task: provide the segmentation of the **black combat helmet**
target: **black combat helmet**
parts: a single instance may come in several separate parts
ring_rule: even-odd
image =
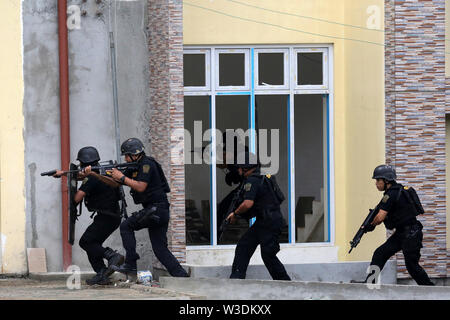
[[[143,152],[144,152],[144,146],[142,142],[139,139],[135,138],[130,138],[123,142],[121,146],[121,155],[137,155]]]
[[[237,156],[237,161],[236,166],[241,168],[245,170],[249,170],[251,169],[259,166],[256,155],[254,153],[246,151],[243,156],[242,153]]]
[[[77,160],[81,162],[79,163],[86,164],[90,164],[98,162],[100,158],[99,154],[96,148],[91,146],[87,146],[80,149],[77,156]]]
[[[372,179],[384,179],[388,181],[395,181],[397,178],[395,170],[392,166],[383,164],[376,167],[374,170]]]

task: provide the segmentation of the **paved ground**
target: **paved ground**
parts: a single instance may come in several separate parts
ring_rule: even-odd
[[[158,300],[162,299],[166,300],[191,299],[197,299],[200,297],[155,287],[119,282],[106,286],[88,286],[82,283],[81,288],[72,290],[68,289],[65,281],[41,281],[19,278],[14,279],[0,279],[0,300]]]

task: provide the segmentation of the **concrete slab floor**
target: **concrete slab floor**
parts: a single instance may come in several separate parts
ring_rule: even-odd
[[[40,281],[23,278],[10,278],[8,279],[0,279],[0,300],[163,300],[184,300],[201,299],[202,297],[161,288],[121,282],[116,282],[111,285],[103,286],[97,285],[93,286],[89,286],[83,283],[81,284],[81,288],[72,290],[68,288],[65,281]]]

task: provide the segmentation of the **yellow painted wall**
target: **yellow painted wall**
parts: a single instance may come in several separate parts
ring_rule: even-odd
[[[385,229],[381,227],[367,235],[351,255],[347,254],[349,247],[348,243],[367,214],[369,207],[374,207],[381,197],[374,185],[371,175],[375,166],[384,162],[385,143],[384,132],[384,32],[367,30],[367,23],[372,27],[378,23],[380,30],[384,30],[384,0],[306,0],[302,1],[282,0],[259,1],[255,0],[184,0],[183,3],[184,45],[288,44],[334,44],[334,143],[336,230],[336,244],[339,248],[339,260],[369,260],[374,249],[385,240]],[[323,20],[334,21],[329,23]]]
[[[1,273],[27,273],[25,241],[25,197],[24,144],[23,135],[24,123],[22,107],[24,90],[22,68],[22,35],[21,12],[21,0],[1,0],[0,5],[0,37],[2,41],[0,51],[0,105],[1,111],[0,126],[0,227],[2,252]]]

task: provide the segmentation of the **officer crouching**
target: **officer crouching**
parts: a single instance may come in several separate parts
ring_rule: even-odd
[[[237,243],[232,269],[231,278],[245,279],[248,265],[252,256],[258,245],[261,245],[261,253],[262,259],[271,276],[275,280],[291,280],[284,267],[276,255],[280,251],[279,240],[279,236],[285,223],[280,210],[280,200],[274,190],[279,191],[275,181],[261,174],[259,166],[253,153],[245,152],[245,162],[237,165],[239,174],[243,177],[243,189],[242,201],[235,211],[228,215],[227,220],[231,223],[235,223],[237,218],[244,218],[249,219],[256,216],[256,222],[251,226]]]
[[[103,244],[119,226],[121,221],[121,215],[119,205],[120,196],[119,191],[116,187],[109,185],[99,173],[95,171],[91,171],[91,166],[98,166],[100,159],[97,149],[91,146],[80,148],[76,159],[80,162],[80,168],[84,170],[77,176],[83,180],[82,185],[75,194],[73,201],[77,204],[83,200],[88,211],[93,212],[91,218],[95,215],[93,222],[87,228],[79,240],[79,244],[82,249],[86,251],[90,264],[97,275],[85,281],[89,285],[105,285],[110,283],[109,277],[114,273],[114,269],[120,266],[124,261],[124,257],[109,247],[103,247]],[[54,177],[59,177],[64,174],[63,171],[58,170]],[[108,268],[104,262],[105,258],[108,262]]]
[[[433,285],[424,269],[419,265],[420,253],[422,246],[423,235],[422,231],[423,225],[415,218],[418,213],[411,198],[401,184],[396,183],[397,176],[394,167],[387,165],[380,165],[375,168],[372,179],[376,179],[376,186],[379,191],[384,191],[383,197],[379,204],[379,212],[375,217],[372,223],[373,229],[382,222],[385,224],[386,229],[395,229],[395,232],[389,237],[385,243],[375,250],[370,266],[378,266],[380,273],[388,259],[402,249],[407,270],[414,280],[420,285]],[[371,275],[370,273],[364,282],[366,282]]]

